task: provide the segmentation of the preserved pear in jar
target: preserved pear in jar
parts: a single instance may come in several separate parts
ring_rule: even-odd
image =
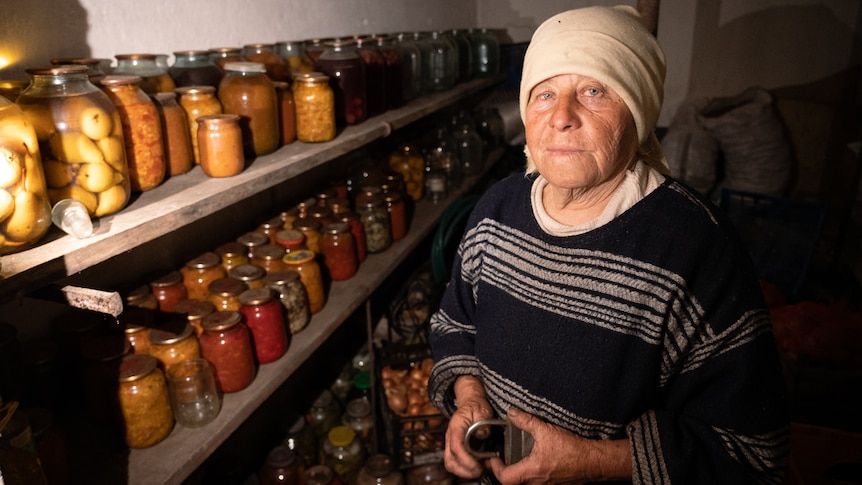
[[[296,76],[292,88],[293,92],[295,109],[296,135],[298,140],[304,142],[323,142],[332,140],[336,133],[335,120],[334,93],[329,84],[329,77],[321,73],[304,73]]]
[[[217,95],[222,104],[224,113],[235,114],[241,117],[242,138],[247,156],[259,156],[271,153],[277,149],[279,141],[278,106],[276,91],[271,80],[267,75],[264,64],[255,62],[233,62],[225,64],[225,74],[219,86]]]
[[[117,212],[127,205],[131,191],[122,124],[119,113],[107,95],[89,81],[86,66],[75,65],[43,69],[29,69],[32,83],[19,97],[17,102],[36,131],[51,205],[65,199],[76,199],[83,203],[91,216],[99,217]]]
[[[164,180],[167,169],[162,132],[161,120],[155,102],[140,88],[142,79],[138,76],[112,75],[104,78],[100,81],[104,91],[115,105],[121,119],[131,187],[133,192],[143,192],[156,187]]]
[[[47,232],[51,224],[51,205],[48,198],[40,151],[35,130],[19,107],[0,95],[0,254],[12,253],[32,246]]]
[[[113,74],[118,75],[134,75],[142,77],[141,87],[146,94],[154,94],[158,92],[174,92],[176,85],[168,73],[166,67],[161,67],[157,61],[159,56],[155,54],[122,54],[114,56],[118,62],[117,67],[113,69]]]

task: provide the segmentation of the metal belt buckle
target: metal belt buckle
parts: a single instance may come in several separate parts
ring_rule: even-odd
[[[473,423],[468,429],[465,435],[463,443],[468,452],[475,457],[479,459],[489,458],[498,456],[498,452],[476,450],[471,445],[471,439],[475,431],[484,426],[500,426],[504,428],[504,462],[508,465],[516,463],[525,457],[530,454],[534,443],[533,438],[530,434],[515,426],[507,419],[485,419]]]

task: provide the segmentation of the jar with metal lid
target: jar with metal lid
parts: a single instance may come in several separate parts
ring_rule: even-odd
[[[220,256],[222,265],[228,273],[233,267],[243,264],[247,264],[251,261],[248,255],[247,248],[241,244],[235,241],[230,241],[225,243],[224,243],[215,248],[215,252]]]
[[[17,103],[35,129],[38,140],[47,186],[48,197],[52,205],[69,198],[81,201],[91,216],[99,217],[114,213],[125,207],[131,192],[122,125],[119,113],[107,95],[89,81],[86,66],[75,65],[43,69],[30,69],[31,83],[19,97]]]
[[[474,77],[490,77],[500,73],[500,48],[499,41],[494,33],[486,28],[470,29],[469,36],[472,49],[472,67],[471,72]]]
[[[146,94],[154,94],[158,92],[172,92],[176,89],[176,85],[166,69],[161,66],[157,63],[157,54],[121,54],[114,57],[117,59],[117,66],[113,69],[113,74],[120,75],[133,75],[142,77],[141,87]]]
[[[301,231],[294,229],[284,229],[276,232],[276,243],[283,247],[288,252],[303,249],[308,249],[305,245],[305,236]]]
[[[207,300],[209,296],[208,286],[214,280],[228,276],[221,263],[221,258],[213,252],[208,251],[188,261],[180,270],[183,277],[183,283],[187,290],[187,294],[188,298],[202,300]]]
[[[386,111],[387,107],[387,93],[390,88],[387,84],[386,69],[386,62],[382,54],[378,48],[377,43],[374,37],[358,37],[354,39],[357,52],[362,59],[365,68],[366,82],[366,96],[368,117],[379,115]]]
[[[356,208],[358,212],[365,231],[366,248],[368,253],[375,253],[383,251],[389,248],[392,242],[389,215],[382,197],[376,196],[367,199],[362,206]]]
[[[406,236],[408,223],[407,218],[406,206],[402,195],[398,192],[391,192],[383,195],[390,218],[391,237],[394,242],[402,239]]]
[[[175,60],[168,70],[168,72],[177,87],[188,86],[199,86],[204,85],[217,87],[222,77],[222,72],[210,57],[208,50],[185,50],[185,51],[174,51]]]
[[[320,248],[319,244],[321,225],[319,220],[308,217],[300,217],[295,220],[293,224],[293,228],[299,231],[303,234],[306,248],[316,253],[320,253]]]
[[[52,66],[75,65],[83,65],[88,67],[88,76],[93,84],[98,86],[101,79],[106,75],[101,66],[102,62],[100,59],[92,58],[53,58],[51,61]]]
[[[265,280],[266,272],[262,267],[250,263],[237,266],[229,270],[229,276],[245,282],[249,289],[261,288],[265,287]]]
[[[393,109],[399,108],[404,105],[403,71],[404,67],[401,56],[401,52],[392,37],[386,36],[378,36],[374,38],[374,42],[384,60],[384,73],[386,89],[386,109]]]
[[[167,166],[166,173],[167,178],[189,172],[194,166],[194,158],[188,125],[188,120],[185,111],[177,102],[177,95],[174,91],[166,93],[157,93],[153,97],[160,118],[162,129],[162,137]]]
[[[249,288],[243,281],[233,278],[225,277],[215,280],[210,283],[208,288],[210,293],[209,300],[214,306],[217,311],[225,311],[229,310],[238,311],[240,306],[239,295]]]
[[[299,273],[302,282],[306,289],[309,302],[309,309],[312,314],[318,313],[323,307],[325,303],[325,295],[320,265],[316,260],[316,253],[307,249],[288,252],[284,257],[289,269],[293,270]]]
[[[201,356],[200,351],[200,346],[193,327],[189,324],[185,324],[178,332],[171,331],[163,328],[152,329],[149,336],[151,345],[149,354],[158,359],[162,366],[167,370],[173,365],[187,359],[199,358]]]
[[[348,401],[345,407],[345,412],[342,419],[344,425],[351,427],[368,454],[373,453],[375,451],[375,429],[373,409],[369,400],[362,398],[355,398]]]
[[[290,70],[286,63],[276,52],[274,44],[260,43],[255,43],[242,46],[242,56],[245,61],[263,64],[265,67],[265,72],[272,81],[283,81],[287,82],[291,80]]]
[[[329,466],[348,483],[356,483],[356,478],[364,462],[366,454],[364,449],[354,430],[350,426],[340,425],[332,428],[327,435],[327,439],[322,443],[324,463]]]
[[[203,331],[200,337],[201,355],[212,364],[217,387],[221,392],[228,393],[237,392],[249,386],[255,377],[256,367],[251,335],[248,328],[242,321],[242,314],[237,311],[217,311],[204,318],[202,322]]]
[[[365,232],[364,226],[360,218],[359,214],[353,211],[349,211],[338,214],[337,220],[348,224],[352,235],[353,235],[357,254],[357,261],[360,263],[366,259],[367,255]]]
[[[174,311],[174,306],[181,301],[189,298],[188,290],[183,281],[183,275],[178,271],[171,271],[167,273],[151,280],[149,284],[152,292],[155,296],[159,303],[159,309],[164,312],[170,312]]]
[[[242,120],[240,116],[235,114],[217,114],[197,117],[198,130],[197,135],[201,169],[209,177],[229,177],[241,173],[245,167],[244,143],[242,129]]]
[[[358,267],[358,260],[355,241],[348,223],[342,222],[336,222],[324,226],[320,241],[320,248],[324,263],[328,271],[330,278],[334,281],[340,281],[348,279],[355,275]]]
[[[16,104],[0,96],[0,233],[0,254],[7,254],[29,248],[42,238],[51,226],[51,204],[49,200],[40,150],[35,129],[23,112]]]
[[[315,142],[324,142],[332,140],[336,135],[334,93],[329,84],[329,77],[321,73],[312,72],[295,75],[292,87],[294,99],[296,122],[296,136],[299,141],[310,143]]]
[[[255,249],[254,256],[251,263],[263,268],[268,274],[286,269],[283,258],[286,253],[285,248],[281,245],[269,243]]]
[[[388,164],[390,169],[402,175],[404,180],[405,190],[406,194],[414,201],[421,200],[424,194],[425,182],[425,160],[418,148],[410,144],[402,144],[399,148],[393,151],[389,156]]]
[[[113,425],[117,423],[119,418],[119,413],[112,395],[116,388],[112,385],[115,381],[120,363],[124,356],[131,353],[131,347],[123,335],[117,334],[108,334],[92,337],[83,342],[81,348],[82,365],[81,370],[81,379],[83,394],[83,404],[85,412],[89,418],[98,423]]]
[[[124,334],[132,353],[149,353],[150,344],[149,337],[150,331],[156,324],[154,311],[138,307],[126,307],[121,314],[117,316],[117,321]]]
[[[178,424],[188,428],[195,428],[203,426],[213,421],[217,416],[221,408],[221,400],[216,386],[211,363],[202,358],[184,360],[174,365],[166,371],[166,376],[170,401],[173,414]]]
[[[202,116],[222,114],[223,110],[221,103],[216,96],[216,88],[209,86],[188,86],[177,88],[178,102],[185,112],[187,116],[189,133],[195,162],[200,165],[200,156],[198,142],[198,127],[197,118]]]
[[[142,79],[138,76],[110,75],[100,81],[103,90],[115,105],[121,119],[131,187],[133,192],[142,192],[156,187],[164,180],[167,170],[162,133],[161,120],[154,102],[140,87]]]
[[[241,119],[242,136],[246,156],[259,156],[271,153],[279,147],[278,103],[275,89],[271,80],[267,75],[264,64],[256,62],[230,62],[225,65],[225,74],[220,83],[217,95],[222,104],[224,113],[239,115]]]
[[[151,290],[149,284],[143,284],[135,287],[125,293],[124,298],[125,307],[137,307],[152,310],[159,310],[159,302]]]
[[[318,445],[312,429],[305,416],[299,413],[292,413],[285,419],[288,427],[285,437],[282,441],[282,444],[291,450],[295,451],[300,462],[300,466],[304,469],[308,469],[319,461]]]
[[[251,333],[258,362],[262,364],[275,361],[285,354],[289,345],[289,339],[284,319],[283,308],[271,289],[267,287],[247,290],[240,295],[241,306],[240,310]]]
[[[333,41],[326,44],[325,49],[315,64],[315,69],[329,76],[329,82],[335,96],[335,118],[337,124],[346,125],[354,125],[365,121],[368,117],[367,104],[367,91],[365,67],[361,58],[356,52],[355,43],[351,41]]]
[[[218,68],[224,73],[224,65],[229,62],[239,62],[244,60],[242,56],[242,49],[239,47],[221,47],[217,48],[213,48],[209,49],[209,57]]]
[[[277,55],[282,58],[292,73],[311,72],[314,68],[313,63],[307,55],[305,51],[305,45],[303,41],[279,41],[274,44],[274,48]]]
[[[416,98],[422,95],[422,58],[421,51],[418,46],[413,40],[413,35],[410,33],[399,33],[396,37],[398,46],[402,61],[402,81],[403,95],[405,102]]]
[[[296,116],[295,105],[293,95],[288,82],[282,81],[276,81],[273,83],[275,88],[278,102],[278,116],[280,131],[279,142],[280,146],[288,145],[296,140]]]
[[[199,337],[202,332],[202,320],[207,316],[216,311],[215,306],[210,301],[193,299],[187,299],[181,301],[174,306],[174,313],[185,315],[188,322],[195,330],[195,334]]]
[[[266,286],[275,292],[277,298],[284,308],[286,323],[291,334],[295,334],[306,328],[310,320],[310,314],[308,296],[305,288],[301,281],[299,273],[291,270],[284,270],[268,274],[265,278]]]
[[[251,261],[254,257],[254,253],[256,249],[267,244],[270,244],[270,240],[268,236],[257,231],[249,231],[239,236],[236,240],[241,245],[246,248],[246,253]]]
[[[390,455],[377,453],[369,456],[357,477],[357,485],[404,485],[405,481],[403,474],[396,469]]]
[[[158,367],[158,360],[152,356],[143,354],[133,354],[123,358],[119,368],[119,387],[118,392],[125,429],[125,442],[131,448],[148,448],[164,440],[171,432],[174,422],[164,374]]]

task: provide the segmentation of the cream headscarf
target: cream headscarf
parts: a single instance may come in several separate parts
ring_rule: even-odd
[[[566,11],[548,19],[536,29],[525,55],[520,90],[520,113],[524,122],[528,98],[533,88],[541,82],[561,74],[576,74],[593,78],[609,86],[621,96],[634,117],[640,144],[638,154],[644,162],[666,175],[670,173],[659,142],[654,133],[663,100],[663,88],[666,70],[664,54],[656,39],[644,26],[636,10],[629,6],[590,7]],[[536,169],[525,146],[528,163],[527,171],[532,173]]]

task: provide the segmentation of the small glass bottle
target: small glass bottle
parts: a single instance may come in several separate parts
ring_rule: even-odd
[[[306,328],[310,320],[310,312],[307,292],[301,281],[300,276],[296,271],[285,270],[271,273],[265,277],[266,285],[275,292],[277,297],[285,309],[285,319],[291,334],[295,334]]]
[[[289,269],[293,270],[299,273],[302,282],[306,289],[309,301],[309,309],[312,314],[316,314],[323,309],[325,302],[325,295],[320,265],[316,260],[316,256],[313,251],[306,249],[304,250],[292,251],[284,256],[284,260],[287,264]]]
[[[239,243],[234,241],[230,241],[218,246],[214,251],[220,256],[222,264],[226,271],[230,271],[234,267],[244,264],[248,264],[250,260],[247,253],[247,249]]]
[[[389,248],[392,242],[390,224],[390,217],[382,197],[376,196],[367,199],[361,207],[357,207],[358,212],[365,231],[366,248],[368,253],[376,253],[381,252]]]
[[[268,274],[286,269],[283,258],[286,253],[285,248],[277,244],[270,243],[256,248],[252,259],[252,263],[263,268]]]
[[[176,304],[189,297],[187,289],[183,282],[183,275],[178,271],[172,271],[151,280],[149,284],[152,292],[158,301],[159,309],[163,312],[173,312]]]
[[[403,474],[395,468],[390,456],[386,454],[374,454],[369,457],[360,471],[357,477],[356,485],[404,485],[405,481]]]
[[[196,336],[200,336],[202,332],[202,322],[205,317],[215,312],[215,307],[210,301],[191,299],[187,299],[179,302],[174,308],[174,313],[185,315],[188,322],[195,330]]]
[[[302,217],[295,220],[293,224],[294,229],[299,231],[303,234],[306,248],[317,253],[321,252],[319,243],[320,237],[321,224],[318,220],[307,217]]]
[[[261,467],[257,475],[259,485],[299,485],[304,483],[301,478],[302,470],[296,452],[282,445],[279,445],[270,450],[264,463]]]
[[[210,295],[209,300],[214,306],[217,311],[227,311],[229,310],[238,311],[240,307],[239,295],[249,288],[243,281],[233,278],[225,277],[215,280],[210,283],[208,288]]]
[[[282,304],[276,300],[271,289],[267,288],[249,289],[239,296],[241,305],[240,312],[244,315],[245,321],[251,332],[257,359],[259,363],[263,364],[275,361],[285,354],[288,348],[289,340],[284,320]]]
[[[296,112],[293,94],[289,87],[289,83],[282,81],[273,82],[275,88],[278,101],[278,117],[280,130],[279,145],[282,146],[292,143],[296,140]]]
[[[140,87],[146,94],[154,94],[158,92],[173,92],[176,88],[174,81],[167,72],[167,69],[162,67],[157,64],[157,54],[121,54],[114,57],[117,59],[117,66],[113,69],[113,74],[118,75],[129,75],[140,76],[142,80]]]
[[[357,261],[360,263],[366,259],[367,255],[366,241],[364,225],[360,219],[359,214],[353,211],[348,211],[338,214],[337,219],[338,222],[343,222],[348,224],[351,232],[354,237],[357,255]]]
[[[213,252],[208,251],[194,258],[186,263],[180,270],[183,277],[183,283],[187,290],[187,297],[191,299],[204,300],[208,300],[209,296],[209,284],[217,279],[227,276],[227,273],[221,264],[221,258]]]
[[[348,483],[356,483],[356,479],[365,459],[366,453],[355,432],[350,426],[339,425],[330,430],[323,444],[324,463],[329,466]]]
[[[150,340],[150,350],[149,354],[158,359],[164,369],[169,370],[171,366],[184,360],[197,358],[201,358],[199,342],[195,334],[194,328],[187,323],[179,332],[175,332],[165,329],[152,329],[149,336]]]
[[[337,124],[346,125],[354,125],[365,121],[368,117],[367,104],[367,94],[365,67],[361,58],[356,52],[355,45],[352,41],[334,41],[326,44],[326,48],[315,64],[315,69],[329,76],[329,81],[335,96],[335,116]]]
[[[296,135],[298,140],[307,143],[332,141],[336,134],[334,93],[329,84],[329,77],[321,73],[311,73],[296,74],[292,88],[294,99],[296,122]]]
[[[193,358],[184,360],[170,367],[166,372],[169,396],[173,413],[177,423],[188,428],[195,428],[203,426],[213,421],[218,415],[221,408],[221,402],[212,371],[212,366],[209,361],[203,358]]]
[[[343,222],[337,222],[325,225],[320,241],[320,250],[330,277],[333,281],[340,281],[348,279],[355,275],[358,267],[358,260],[355,241],[348,224]]]
[[[199,86],[203,85],[217,87],[222,77],[222,72],[209,56],[209,51],[205,50],[174,51],[175,61],[168,70],[168,72],[177,87],[190,86]]]
[[[262,267],[249,263],[233,267],[229,272],[229,276],[245,282],[249,289],[261,288],[265,287],[265,280],[266,272]]]
[[[241,126],[241,117],[236,114],[218,114],[197,117],[198,129],[197,134],[201,169],[208,177],[230,177],[240,173],[245,169],[244,141]]]
[[[241,127],[246,156],[252,157],[265,155],[277,150],[279,141],[278,110],[277,96],[271,79],[267,76],[264,64],[256,62],[233,62],[225,64],[225,74],[220,83],[217,95],[222,104],[224,113],[238,115],[244,119]]]
[[[158,367],[158,360],[152,356],[144,354],[134,354],[123,357],[119,369],[119,400],[125,425],[125,442],[131,448],[145,448],[150,447],[164,440],[171,432],[174,422],[164,374]]]
[[[212,364],[217,387],[220,392],[228,393],[236,392],[246,388],[253,382],[256,371],[255,356],[252,342],[252,338],[247,326],[242,321],[242,314],[237,311],[221,311],[212,313],[203,319],[201,324],[203,331],[200,337],[200,342],[202,357]]]
[[[169,177],[179,175],[190,171],[194,165],[194,155],[190,138],[186,112],[176,101],[177,95],[174,91],[167,93],[158,93],[153,96],[160,118],[162,126],[162,136],[165,151],[167,167],[166,175]]]
[[[195,163],[200,165],[200,156],[198,142],[198,124],[197,119],[202,116],[222,114],[223,110],[221,103],[216,96],[216,88],[209,86],[187,86],[177,88],[178,102],[185,112],[188,119],[188,127]]]

